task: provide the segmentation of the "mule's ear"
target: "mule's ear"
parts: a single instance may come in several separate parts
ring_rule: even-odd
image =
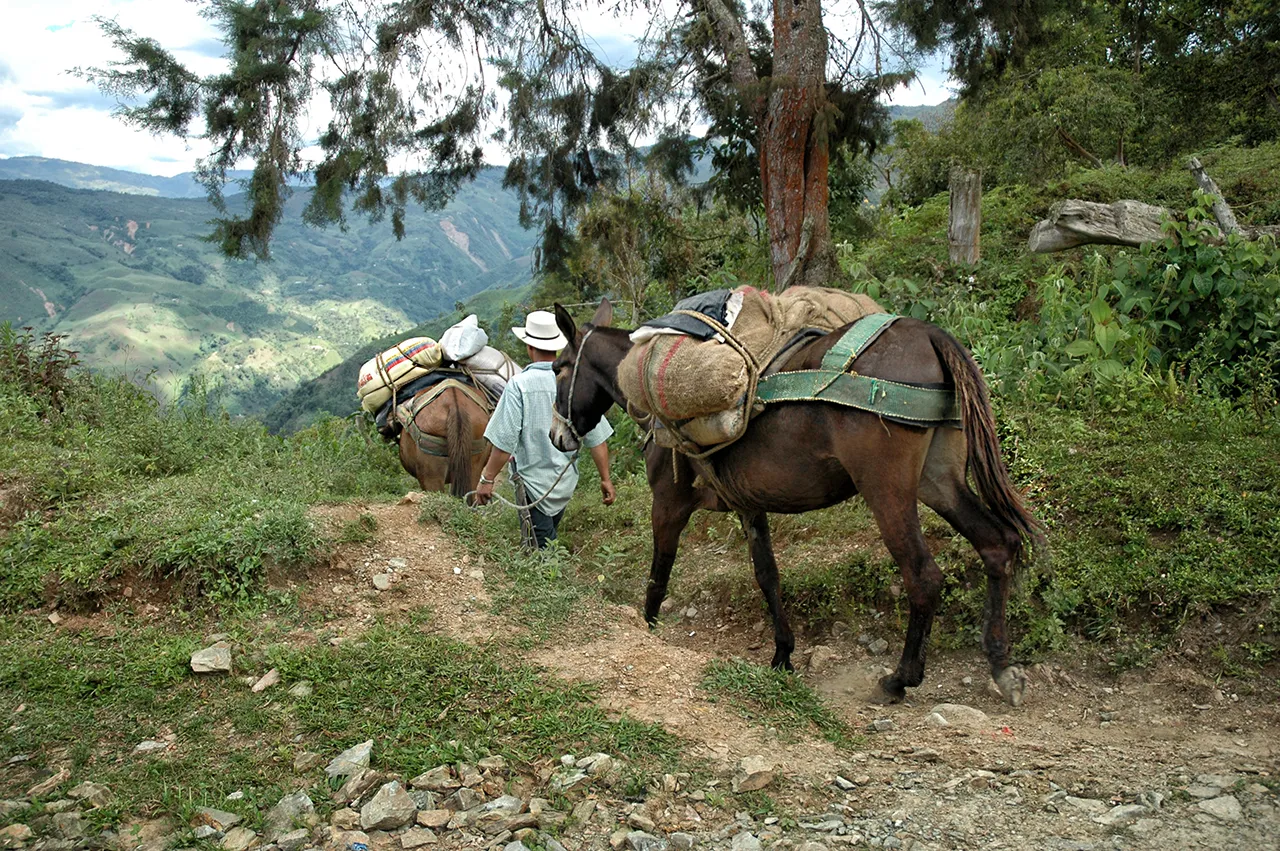
[[[604,296],[590,323],[596,327],[610,327],[613,319],[613,306],[607,297]]]
[[[572,317],[569,313],[558,301],[554,306],[554,311],[558,327],[570,344],[575,344],[577,337],[577,332],[576,325]]]

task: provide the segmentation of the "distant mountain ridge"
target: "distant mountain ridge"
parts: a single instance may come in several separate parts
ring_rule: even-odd
[[[501,187],[501,169],[486,169],[441,211],[408,210],[405,239],[396,241],[389,224],[352,216],[345,228],[315,229],[300,221],[310,190],[295,191],[274,239],[271,262],[230,260],[205,240],[214,211],[203,198],[172,198],[154,194],[77,189],[42,181],[4,179],[0,167],[0,320],[68,335],[87,366],[154,375],[162,394],[172,397],[193,374],[201,373],[225,385],[228,408],[237,413],[260,413],[296,385],[340,361],[368,341],[431,319],[480,290],[522,286],[530,280],[531,253],[537,235],[519,227],[517,197]],[[147,176],[70,163],[26,158],[8,171],[36,166],[64,181],[97,183],[136,178],[145,190]]]
[[[196,180],[195,172],[186,172],[170,177],[165,177],[134,172],[126,170],[43,157],[25,156],[0,159],[0,180],[42,180],[77,189],[95,190],[173,198],[204,198],[207,190]],[[233,180],[247,179],[251,171],[233,171],[227,175]]]

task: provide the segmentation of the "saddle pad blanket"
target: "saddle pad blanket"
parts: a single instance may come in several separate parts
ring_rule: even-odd
[[[430,386],[398,405],[395,411],[395,417],[409,433],[417,446],[422,453],[442,457],[447,456],[447,443],[443,437],[427,433],[417,424],[416,416],[449,388],[456,388],[486,411],[490,410],[485,396],[474,387],[455,376],[451,376]],[[473,441],[470,448],[472,455],[480,454],[486,448],[487,442],[482,438]]]

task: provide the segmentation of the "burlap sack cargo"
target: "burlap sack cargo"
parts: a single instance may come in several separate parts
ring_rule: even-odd
[[[662,334],[632,348],[619,367],[618,379],[621,390],[634,407],[669,421],[689,420],[678,427],[686,438],[701,446],[712,446],[741,435],[752,402],[745,397],[749,382],[748,364],[733,346],[713,340],[700,342],[688,337]],[[885,311],[868,296],[828,288],[793,287],[778,296],[749,287],[742,287],[743,303],[729,332],[753,356],[762,370],[801,329],[816,328],[829,332],[871,314]]]
[[[357,382],[357,394],[363,409],[370,413],[375,413],[392,398],[394,390],[404,386],[441,365],[442,353],[436,341],[427,337],[416,337],[408,339],[370,359],[360,369]]]
[[[687,336],[663,334],[634,347],[618,368],[619,385],[626,397],[642,410],[654,412],[666,419],[684,419],[723,411],[744,394],[748,385],[747,363],[732,347],[713,341],[700,342]]]

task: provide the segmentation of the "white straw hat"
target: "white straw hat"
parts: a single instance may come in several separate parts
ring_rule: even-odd
[[[559,329],[554,315],[547,311],[532,311],[527,316],[525,326],[512,328],[512,332],[522,341],[532,347],[543,351],[556,352],[566,347],[568,342]]]

